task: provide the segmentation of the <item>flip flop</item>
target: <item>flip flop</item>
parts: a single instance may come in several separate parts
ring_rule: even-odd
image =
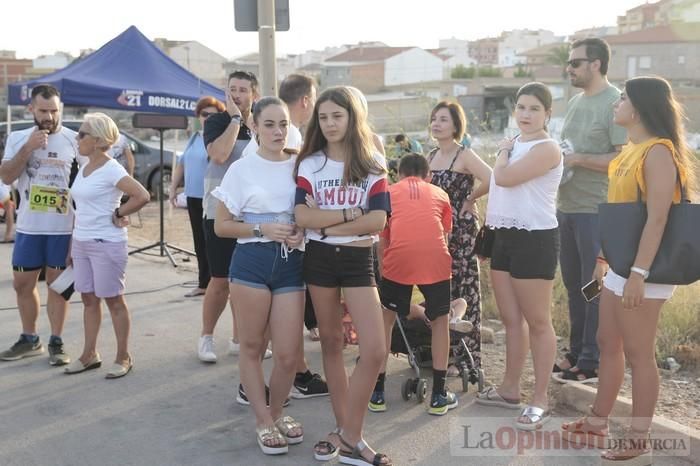
[[[11,239],[9,240],[2,240],[1,239],[0,244],[10,244],[15,242],[15,239]]]
[[[490,406],[495,406],[510,409],[521,409],[521,404],[519,399],[515,400],[507,399],[503,398],[497,391],[495,387],[491,386],[478,394],[475,401],[479,404]]]

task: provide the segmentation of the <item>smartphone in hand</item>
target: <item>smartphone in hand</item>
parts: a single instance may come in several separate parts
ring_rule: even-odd
[[[597,280],[593,280],[588,283],[582,287],[581,291],[586,301],[590,302],[601,294],[601,290],[600,286]]]

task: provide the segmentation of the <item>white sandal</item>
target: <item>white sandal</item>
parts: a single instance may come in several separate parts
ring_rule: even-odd
[[[496,387],[491,386],[479,393],[476,398],[476,403],[488,406],[495,406],[510,409],[521,409],[522,405],[521,404],[520,399],[514,400],[504,398],[503,396],[499,394]]]

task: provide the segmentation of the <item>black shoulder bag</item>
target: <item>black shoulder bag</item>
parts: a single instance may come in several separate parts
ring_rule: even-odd
[[[671,206],[661,243],[651,266],[649,276],[646,281],[652,283],[678,285],[686,285],[700,280],[700,204],[694,204],[689,201],[686,191],[679,178],[681,202]],[[646,204],[642,200],[641,189],[637,186],[638,197],[636,202],[624,203],[604,203],[599,205],[599,224],[601,244],[604,255],[611,268],[616,274],[628,278],[637,254],[642,232],[647,220]]]

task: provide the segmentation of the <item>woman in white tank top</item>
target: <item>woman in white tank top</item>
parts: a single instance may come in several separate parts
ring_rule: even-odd
[[[517,427],[526,430],[535,430],[551,418],[548,406],[547,389],[556,349],[556,337],[551,323],[550,304],[559,246],[558,224],[556,217],[556,196],[563,169],[562,157],[557,143],[548,137],[546,123],[551,114],[552,97],[547,87],[540,83],[528,83],[518,91],[514,115],[521,133],[516,139],[501,143],[491,179],[486,219],[486,225],[496,230],[491,261],[491,276],[496,300],[506,331],[506,370],[502,383],[498,388],[492,387],[479,394],[476,401],[482,404],[520,409],[520,379],[528,349],[532,352],[535,375],[534,393],[529,405],[525,406],[516,422]]]

